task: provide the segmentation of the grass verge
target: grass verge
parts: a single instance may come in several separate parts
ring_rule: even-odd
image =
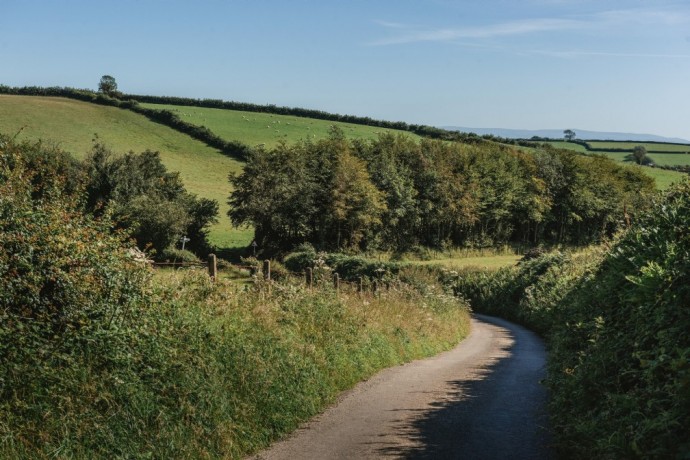
[[[0,458],[34,458],[65,457],[88,458],[240,458],[263,447],[296,428],[298,424],[333,402],[338,393],[381,369],[445,350],[459,342],[468,331],[468,312],[462,303],[436,286],[432,275],[416,274],[422,290],[404,284],[375,296],[361,296],[344,288],[339,297],[326,283],[311,292],[298,283],[273,284],[270,295],[262,283],[243,286],[226,279],[212,285],[204,271],[188,270],[168,273],[150,286],[150,297],[133,315],[135,319],[121,341],[123,359],[95,369],[83,355],[75,354],[70,362],[44,368],[59,383],[21,400],[11,400],[0,406]],[[18,417],[12,407],[18,403],[31,409],[32,418]]]

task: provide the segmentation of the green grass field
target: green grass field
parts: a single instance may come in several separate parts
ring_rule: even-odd
[[[90,149],[95,134],[110,148],[115,152],[123,153],[131,150],[137,152],[147,149],[159,151],[166,167],[173,171],[179,171],[187,189],[200,196],[217,200],[220,205],[220,222],[211,229],[210,239],[212,243],[220,247],[235,247],[248,245],[254,233],[248,229],[233,229],[226,215],[228,208],[226,201],[231,189],[227,179],[228,173],[240,171],[243,164],[198,141],[165,126],[152,122],[143,116],[130,111],[63,98],[0,95],[0,132],[13,135],[23,129],[17,139],[40,140],[55,143],[78,158],[83,158]]]
[[[479,269],[496,270],[508,266],[514,265],[519,261],[522,256],[518,255],[510,254],[508,255],[491,255],[483,256],[461,257],[442,258],[425,261],[414,261],[409,263],[420,265],[438,265],[450,269],[481,268]]]
[[[595,141],[587,141],[591,148],[606,149],[629,149],[631,150],[637,146],[644,146],[647,151],[678,153],[686,153],[690,152],[690,145],[686,144],[656,143],[634,142]]]
[[[358,139],[373,139],[383,132],[401,133],[417,138],[414,134],[402,131],[391,130],[375,127],[292,116],[199,107],[153,104],[146,103],[143,107],[161,110],[169,110],[175,113],[184,121],[200,126],[205,126],[226,141],[238,140],[252,146],[263,144],[267,148],[273,147],[281,141],[292,143],[305,139],[318,140],[327,137],[330,127],[335,125],[341,128],[347,137]]]
[[[556,148],[563,149],[573,150],[582,153],[586,153],[587,151],[585,147],[579,144],[569,142],[561,141],[549,141],[551,142],[546,142]]]
[[[655,164],[660,165],[666,165],[673,166],[680,165],[685,166],[690,165],[690,154],[672,153],[649,153],[648,156],[653,160]]]
[[[561,141],[547,142],[557,148],[569,149],[580,153],[593,154],[601,154],[610,157],[616,161],[628,164],[632,167],[639,167],[632,162],[629,158],[630,152],[616,152],[612,151],[604,152],[588,152],[583,145]],[[648,167],[644,167],[643,171],[649,176],[655,179],[658,190],[666,190],[671,184],[683,180],[687,175],[680,172],[666,170]],[[675,153],[648,154],[656,164],[663,165],[686,165],[690,164],[690,155]],[[606,144],[625,144],[623,143],[607,142]],[[670,144],[647,144],[650,145],[672,145]],[[630,143],[630,145],[640,145],[638,144]],[[588,142],[592,144],[595,142]]]

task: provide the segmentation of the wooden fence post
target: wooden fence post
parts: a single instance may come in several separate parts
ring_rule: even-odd
[[[212,281],[215,281],[217,278],[217,259],[215,254],[209,254],[208,259],[208,265],[209,275]]]
[[[363,292],[363,278],[359,276],[357,286],[357,291],[360,295],[361,296]]]
[[[271,265],[270,260],[264,260],[263,265],[263,271],[264,279],[266,282],[266,287],[268,295],[271,295]]]
[[[340,279],[338,273],[334,273],[333,276],[333,284],[337,295],[339,294],[340,286]]]
[[[263,265],[263,270],[264,280],[269,281],[271,281],[271,273],[270,260],[264,260]]]
[[[307,267],[305,271],[306,283],[310,291],[313,290],[313,270],[311,267]]]

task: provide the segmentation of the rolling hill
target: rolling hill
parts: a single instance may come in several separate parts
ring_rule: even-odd
[[[211,228],[210,243],[222,248],[247,246],[254,235],[251,229],[232,227],[226,216],[228,206],[226,202],[231,189],[227,179],[229,173],[241,171],[242,163],[199,141],[164,125],[152,122],[144,116],[127,110],[60,97],[0,95],[0,132],[16,135],[19,140],[39,140],[54,144],[78,158],[84,158],[90,150],[96,137],[116,153],[150,150],[159,151],[164,163],[169,170],[179,172],[188,190],[200,196],[217,200],[220,205],[220,222]],[[195,107],[162,106],[155,104],[146,104],[147,107],[171,110],[187,122],[206,126],[228,141],[236,140],[249,145],[263,144],[269,148],[281,141],[294,142],[303,139],[320,139],[326,137],[331,126],[338,125],[351,138],[372,139],[385,129],[368,126],[290,116]],[[415,137],[411,133],[398,132]]]
[[[239,140],[251,146],[262,145],[268,148],[273,147],[282,141],[291,143],[306,139],[316,140],[325,138],[333,124],[341,128],[347,137],[357,139],[375,139],[379,133],[390,132],[403,134],[418,138],[418,136],[404,131],[390,130],[378,127],[286,115],[202,107],[145,103],[140,103],[143,107],[159,110],[168,110],[178,115],[183,121],[208,128],[226,141]]]
[[[152,122],[145,117],[126,110],[83,102],[71,99],[52,97],[18,96],[0,95],[0,131],[12,135],[18,133],[17,139],[36,140],[41,139],[45,142],[55,143],[78,158],[83,158],[90,149],[95,135],[115,152],[123,153],[131,150],[137,152],[149,149],[159,151],[167,169],[179,172],[188,190],[198,195],[219,201],[221,215],[220,222],[211,229],[210,239],[212,243],[222,247],[233,247],[246,245],[251,241],[252,233],[246,229],[233,229],[225,215],[228,209],[226,202],[231,189],[226,177],[231,172],[238,172],[243,167],[241,163],[190,137],[165,126]]]

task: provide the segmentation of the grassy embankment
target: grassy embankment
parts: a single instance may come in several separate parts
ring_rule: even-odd
[[[260,287],[244,290],[224,281],[212,286],[204,272],[174,273],[154,284],[145,304],[131,310],[136,324],[119,324],[117,356],[104,368],[91,369],[88,356],[73,352],[65,363],[49,363],[31,372],[35,383],[51,379],[51,386],[28,386],[26,398],[13,399],[0,406],[3,423],[0,427],[0,458],[42,458],[58,453],[62,457],[93,458],[137,458],[148,455],[157,458],[241,458],[295,429],[300,422],[320,411],[341,392],[382,368],[440,352],[459,342],[468,331],[468,315],[459,302],[437,290],[422,295],[410,287],[362,298],[355,293],[343,293],[338,299],[328,285],[309,293],[300,283],[274,285],[270,296]],[[21,385],[12,379],[6,383]]]

